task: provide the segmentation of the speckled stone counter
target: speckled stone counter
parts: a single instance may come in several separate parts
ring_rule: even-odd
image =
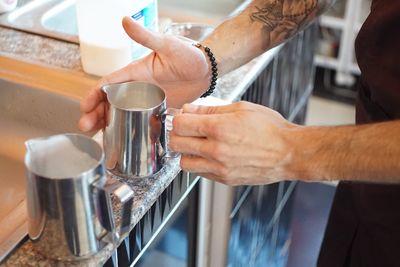
[[[20,60],[27,61],[32,63],[41,64],[54,68],[63,68],[79,72],[83,70],[80,61],[79,45],[75,44],[64,42],[49,38],[10,29],[4,27],[0,27],[0,54]]]
[[[140,220],[174,178],[180,171],[178,158],[168,160],[165,166],[153,177],[149,178],[128,180],[116,177],[112,177],[113,179],[117,179],[126,183],[134,190],[134,203],[131,220],[131,228],[133,228]],[[1,266],[38,266],[42,267],[49,266],[79,266],[83,267],[96,266],[101,266],[111,255],[115,248],[111,245],[106,246],[103,250],[91,259],[77,262],[63,262],[50,260],[36,251],[32,247],[32,242],[28,240],[15,250],[6,260]],[[117,218],[119,214],[115,214]]]
[[[77,44],[69,43],[50,38],[45,37],[0,26],[0,55],[11,57],[16,59],[49,66],[54,68],[63,68],[75,71],[82,71],[80,60],[79,46]],[[18,0],[18,6],[22,6],[32,0]]]
[[[0,27],[0,55],[14,59],[17,61],[24,61],[45,66],[52,69],[59,69],[72,70],[71,75],[75,75],[74,73],[82,74],[82,67],[80,61],[79,46],[75,44],[60,41],[2,27]],[[172,181],[180,171],[178,159],[171,159],[155,177],[145,179],[124,181],[130,185],[135,193],[134,205],[132,215],[132,227],[138,222]],[[233,72],[226,75],[220,79],[217,90],[213,95],[231,102],[237,100],[254,80],[257,76],[273,58],[280,48],[275,48],[266,53]],[[41,255],[33,250],[31,241],[28,240],[19,246],[6,260],[1,266],[101,266],[112,254],[114,248],[111,244],[106,247],[97,255],[89,260],[74,262],[62,262],[52,261]]]

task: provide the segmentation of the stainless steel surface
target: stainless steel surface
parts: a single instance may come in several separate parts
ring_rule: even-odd
[[[0,25],[3,26],[20,30],[73,43],[79,43],[75,4],[77,0],[34,0],[30,1],[26,1],[17,7],[14,11],[0,15]],[[220,3],[218,12],[215,6],[212,8],[215,13],[211,18],[209,8],[204,9],[205,6],[197,1],[189,2],[185,1],[185,5],[178,3],[173,3],[169,0],[160,2],[160,16],[173,19],[175,21],[180,21],[185,20],[209,23],[218,24],[236,5],[234,1]],[[209,32],[205,28],[199,29],[198,26],[205,26],[201,24],[193,24],[193,29],[187,29],[193,32],[189,35],[196,35],[200,34],[203,35]],[[201,38],[191,38],[197,40]]]
[[[26,143],[27,149],[25,160],[27,170],[27,196],[29,235],[32,240],[35,249],[47,257],[59,260],[77,260],[87,258],[98,252],[108,243],[116,244],[121,234],[125,234],[130,225],[131,211],[133,199],[133,192],[128,186],[117,181],[107,183],[104,165],[104,154],[100,145],[91,138],[78,134],[66,134],[28,140]],[[111,194],[115,195],[122,204],[123,215],[118,233],[115,225],[111,202]]]
[[[165,32],[169,34],[186,37],[192,40],[200,41],[202,40],[214,30],[214,27],[213,27],[209,25],[194,23],[172,23],[172,24],[168,26]]]
[[[150,210],[141,221],[130,234],[130,266],[135,266],[146,252],[152,244],[156,242],[157,238],[161,232],[168,224],[170,220],[175,214],[196,185],[200,179],[200,177],[196,176],[191,181],[189,173],[182,172],[175,178],[174,182],[169,185],[162,195],[168,195],[167,190],[177,191],[176,196],[176,202],[171,204],[168,200],[168,197],[164,198],[161,197],[154,205],[165,207],[165,211],[164,215],[159,212],[153,216],[157,217],[162,222],[158,225],[154,225],[151,219],[152,215]],[[179,181],[179,180],[187,183],[188,187],[181,187]]]
[[[0,15],[0,25],[20,30],[53,38],[74,43],[79,43],[76,18],[75,5],[75,0],[33,0],[16,8],[14,11]]]
[[[0,14],[0,25],[7,27],[61,40],[74,43],[79,43],[75,4],[77,0],[25,0],[13,11],[8,13]],[[236,7],[240,0],[230,1],[223,1],[220,3],[213,3],[212,8],[208,5],[198,1],[184,1],[183,5],[180,1],[171,0],[159,1],[159,13],[161,18],[169,18],[177,22],[187,21],[217,25]],[[193,31],[197,31],[197,26],[203,24],[195,24]],[[199,38],[191,38],[196,40]]]
[[[280,182],[282,183],[263,186],[241,187],[232,188],[234,199],[226,197],[219,192],[215,193],[215,188],[210,186],[204,187],[207,191],[201,194],[200,204],[209,207],[209,211],[200,213],[199,218],[200,233],[211,233],[205,238],[200,235],[199,256],[203,259],[198,262],[200,267],[211,266],[284,266],[287,258],[287,246],[290,242],[288,221],[290,221],[291,205],[296,184],[295,182]],[[245,100],[270,107],[278,111],[289,120],[296,123],[304,123],[304,114],[311,91],[314,77],[313,63],[313,49],[315,42],[315,27],[310,27],[273,52],[268,52],[262,55],[257,63],[240,82],[235,85],[236,90],[227,94],[223,92],[221,96],[228,100],[241,98]],[[230,232],[221,238],[220,225],[231,225]],[[233,204],[233,210],[226,210]],[[228,251],[223,250],[228,243]],[[208,196],[213,193],[213,197]]]
[[[163,121],[164,114],[166,110],[166,106],[165,95],[161,88],[150,84],[138,82],[129,82],[120,84],[107,85],[102,88],[106,93],[110,106],[108,110],[107,119],[107,125],[104,131],[103,138],[106,160],[106,168],[112,173],[119,176],[131,178],[136,177],[147,177],[153,175],[162,168],[162,160],[166,151],[166,132]]]
[[[23,162],[25,151],[24,143],[27,139],[50,135],[65,132],[79,132],[77,122],[80,116],[79,103],[77,99],[67,97],[43,90],[17,84],[2,80],[0,80],[0,193],[0,260],[27,234],[26,221],[25,192],[25,168]]]

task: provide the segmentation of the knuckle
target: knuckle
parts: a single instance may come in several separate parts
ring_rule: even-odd
[[[226,152],[223,146],[219,144],[215,144],[212,148],[211,155],[211,157],[215,160],[222,162],[225,161],[226,157]]]
[[[203,112],[207,114],[214,114],[218,113],[218,111],[219,107],[217,106],[200,106],[203,108]]]
[[[226,166],[220,166],[217,171],[217,175],[222,178],[222,180],[226,181],[227,182],[230,180],[228,179],[230,175],[230,169]]]
[[[228,126],[224,119],[221,119],[221,117],[210,117],[205,120],[199,125],[199,130],[200,134],[204,136],[208,136],[214,138],[218,140],[223,140],[227,134]]]
[[[213,127],[212,129],[214,138],[218,140],[224,140],[226,137],[228,128],[227,130],[222,123],[220,123],[222,124],[217,127]]]
[[[214,126],[213,126],[212,122],[209,121],[211,120],[205,120],[205,121],[199,124],[199,129],[198,129],[200,134],[204,136],[208,136],[213,134],[214,130]]]

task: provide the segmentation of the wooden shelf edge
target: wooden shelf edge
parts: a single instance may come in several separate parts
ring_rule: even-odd
[[[85,73],[47,66],[22,61],[2,55],[0,55],[0,79],[3,79],[28,86],[47,90],[64,95],[77,98],[81,98],[85,96],[89,90],[93,87],[99,78],[85,74]]]

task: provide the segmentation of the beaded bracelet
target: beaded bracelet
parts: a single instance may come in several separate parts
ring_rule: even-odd
[[[209,89],[200,97],[206,97],[212,94],[215,89],[217,82],[218,76],[218,72],[217,63],[215,58],[209,47],[203,45],[199,43],[195,43],[197,44],[192,44],[196,47],[200,49],[204,49],[204,50],[207,54],[209,58],[211,65],[212,74],[210,86]]]

